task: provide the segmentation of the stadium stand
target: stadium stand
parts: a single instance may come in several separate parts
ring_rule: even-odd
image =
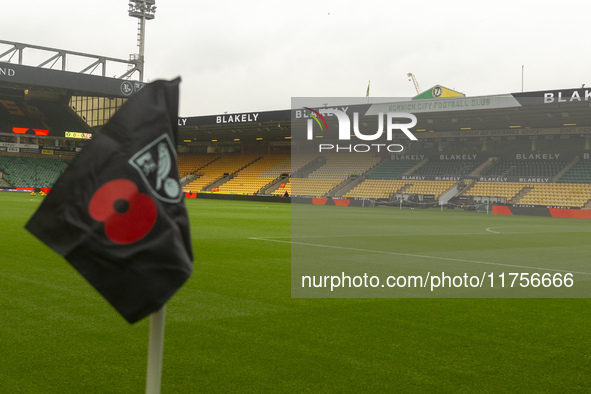
[[[342,155],[296,155],[292,157],[286,154],[263,155],[209,154],[185,154],[178,154],[180,178],[192,173],[197,179],[185,186],[183,190],[195,192],[210,190],[214,186],[219,193],[248,194],[269,193],[282,196],[286,193],[297,196],[324,197],[335,195],[332,191],[358,177],[358,182],[352,183],[349,190],[337,195],[350,198],[394,199],[396,195],[433,195],[436,200],[458,182],[453,181],[417,180],[399,179],[420,163],[416,161],[395,161],[372,156],[356,156],[354,161]],[[489,168],[487,176],[553,177],[563,172],[557,183],[489,182],[467,179],[468,185],[460,195],[471,197],[483,201],[487,198],[495,198],[501,203],[591,209],[591,162],[585,159],[577,162],[559,161],[523,161],[499,160]],[[0,169],[3,174],[3,187],[51,187],[68,164],[60,158],[4,155],[0,155]],[[465,174],[477,166],[477,162],[447,161],[434,161],[425,164],[412,174],[422,173],[434,176],[448,176],[452,174]]]
[[[229,176],[240,170],[258,159],[259,156],[253,155],[222,155],[219,159],[210,163],[205,166],[195,174],[199,177],[182,188],[186,191],[196,192],[203,191],[207,186],[211,187],[214,182],[218,181],[224,177]]]
[[[478,182],[462,194],[468,196],[489,197],[498,197],[506,199],[507,202],[512,199],[526,187],[531,187],[529,183],[506,182]]]
[[[564,174],[560,178],[557,182],[560,183],[586,183],[591,184],[591,161],[579,161]]]
[[[33,128],[42,129],[46,127],[39,119],[28,113],[27,107],[23,101],[7,97],[3,97],[0,101],[0,126],[4,126],[11,130],[14,127]]]
[[[380,162],[381,158],[371,155],[357,155],[353,156],[333,154],[322,155],[324,162],[320,167],[313,171],[306,177],[298,177],[292,178],[291,187],[292,194],[298,196],[324,197],[332,190],[349,178],[353,176],[361,176],[374,167]]]
[[[278,196],[284,196],[286,192],[287,192],[290,197],[292,193],[291,186],[291,179],[288,179],[284,182],[280,183],[280,186],[274,191],[271,194]]]
[[[219,192],[224,193],[248,194],[251,195],[256,194],[264,187],[275,180],[278,176],[271,176],[277,171],[270,171],[270,169],[275,167],[279,163],[288,160],[287,155],[268,155],[260,158],[240,171],[233,177],[225,183],[219,186]]]
[[[343,182],[343,179],[320,179],[298,178],[291,178],[291,194],[296,196],[317,197],[325,197],[330,191]]]
[[[434,195],[436,200],[445,192],[451,188],[457,182],[451,181],[412,181],[412,183],[409,187],[404,190],[404,193],[412,194],[429,195]]]
[[[286,160],[281,162],[274,167],[261,175],[269,177],[275,175],[276,178],[286,174],[291,177],[296,176],[302,179],[308,172],[312,171],[325,162],[323,157],[314,154],[292,155]],[[292,183],[290,178],[286,178],[279,181],[274,189],[272,186],[269,190],[270,194],[283,196],[287,192],[290,196],[292,193]]]
[[[369,155],[358,155],[350,157],[346,155],[330,154],[322,156],[327,160],[325,164],[316,170],[309,174],[308,179],[339,179],[343,180],[353,175],[362,175],[371,168],[377,165],[382,160],[378,157]]]
[[[400,177],[405,174],[418,164],[418,160],[401,161],[393,160],[385,160],[366,174],[365,179],[351,190],[345,193],[344,197],[355,198],[387,198],[395,193],[400,193],[404,187],[413,183],[409,181],[399,181]]]
[[[583,208],[591,199],[591,184],[572,184],[542,183],[540,184],[531,184],[532,188],[529,192],[518,201],[519,204],[554,206],[560,206],[578,208]]]
[[[218,160],[220,156],[216,155],[205,155],[183,154],[179,154],[177,158],[179,174],[179,177],[182,178],[190,174],[193,174],[200,170],[205,166],[213,162],[213,161]]]
[[[393,180],[400,179],[401,176],[405,174],[420,162],[418,160],[400,161],[392,160],[388,160],[383,162],[378,166],[367,173],[366,178],[367,179]]]
[[[534,177],[552,177],[559,173],[568,163],[564,161],[542,161],[538,160],[522,161],[512,161],[500,160],[489,168],[486,174],[490,176],[511,176]]]
[[[277,184],[271,193],[275,195],[291,195],[317,197],[327,197],[331,191],[353,176],[363,177],[361,182],[342,195],[348,198],[392,198],[395,194],[414,195],[433,195],[435,200],[457,183],[453,181],[413,180],[403,180],[399,179],[419,163],[419,161],[406,161],[384,160],[380,162],[381,158],[372,156],[356,156],[354,161],[342,155],[296,155],[291,158],[286,155],[243,156],[229,155],[197,155],[183,154],[178,156],[180,175],[193,173],[200,178],[186,186],[185,190],[200,191],[217,180],[220,193],[256,194],[272,183]],[[483,182],[468,181],[469,186],[461,195],[480,198],[494,197],[508,203],[573,207],[582,208],[591,201],[591,163],[582,161],[570,168],[561,178],[559,183]],[[527,162],[499,160],[486,171],[493,176],[553,177],[569,163],[564,161],[545,162],[532,160]],[[412,175],[451,176],[461,176],[471,172],[481,163],[468,160],[440,161],[434,160],[417,169]]]
[[[57,158],[6,156],[0,156],[0,169],[4,174],[4,180],[14,187],[37,187],[48,188],[52,186],[67,166],[65,162]]]
[[[279,155],[277,160],[277,164],[276,164],[259,175],[262,178],[271,178],[275,179],[285,174],[291,174],[291,168],[292,164],[290,155]],[[297,170],[300,168],[296,168],[296,172]]]
[[[429,161],[411,173],[412,175],[445,176],[460,176],[467,175],[479,166],[484,161],[470,160],[453,160],[449,161],[437,160]]]
[[[69,108],[67,104],[54,101],[36,100],[28,100],[28,106],[30,110],[37,110],[41,112],[43,117],[44,122],[50,129],[59,130],[65,130],[73,132],[86,132],[91,129],[87,126],[85,128],[85,125],[73,110]]]
[[[345,197],[354,198],[389,198],[394,193],[398,193],[402,192],[404,187],[412,183],[409,181],[386,179],[367,179],[345,194]]]

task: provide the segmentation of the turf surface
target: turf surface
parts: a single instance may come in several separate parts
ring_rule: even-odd
[[[290,298],[290,244],[251,239],[290,236],[290,206],[286,204],[195,200],[187,200],[195,249],[195,274],[168,304],[164,352],[163,393],[222,392],[390,392],[419,391],[440,392],[566,392],[591,390],[590,300],[586,299],[294,299]],[[148,330],[148,319],[130,326],[66,262],[27,233],[22,227],[42,199],[23,193],[0,193],[0,236],[3,241],[0,253],[0,388],[6,393],[140,393],[144,391]],[[591,251],[588,238],[591,222],[545,218],[497,217],[460,212],[383,211],[383,215],[392,215],[415,230],[441,234],[449,230],[448,225],[490,227],[490,219],[498,226],[528,225],[535,229],[554,229],[567,235],[549,238],[547,231],[524,244],[522,240],[505,249],[487,238],[481,249],[472,243],[452,244],[445,242],[416,252],[408,241],[409,252],[436,255],[443,253],[505,259],[527,249],[532,252],[544,248],[537,256],[549,255],[547,264],[555,264],[558,255],[564,260],[581,262]]]
[[[437,296],[442,297],[582,297],[591,297],[591,248],[587,240],[591,234],[591,221],[522,216],[489,215],[472,212],[439,210],[400,210],[396,208],[362,208],[322,207],[295,203],[292,207],[292,239],[277,237],[259,239],[262,241],[292,243],[292,279],[294,296],[385,297]],[[360,279],[365,275],[376,278],[374,286],[364,284],[359,287],[349,286],[332,289],[301,285],[303,276],[313,276],[317,285],[328,274],[337,286],[343,274]],[[384,286],[389,275],[396,277],[422,276],[427,287],[416,289]],[[438,286],[444,273],[447,278],[445,287],[439,286],[430,291],[429,281]],[[575,284],[569,288],[561,285],[567,278]],[[475,287],[462,285],[458,279],[468,282],[467,277]],[[486,285],[478,288],[478,283],[483,277]],[[450,286],[451,276],[458,287]],[[541,277],[546,277],[544,285],[539,284]],[[531,277],[535,286],[528,285]]]

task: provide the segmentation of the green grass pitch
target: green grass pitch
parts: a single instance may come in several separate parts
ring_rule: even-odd
[[[162,388],[163,393],[232,392],[516,392],[591,392],[591,303],[589,299],[383,298],[342,299],[290,298],[290,244],[251,238],[289,238],[291,217],[289,204],[198,200],[188,200],[195,254],[194,275],[167,305]],[[43,197],[19,193],[0,193],[0,262],[0,390],[7,393],[140,393],[144,391],[149,322],[148,318],[130,327],[70,265],[22,228]],[[507,262],[524,261],[552,266],[567,261],[574,267],[591,257],[591,221],[526,217],[508,217],[462,212],[415,211],[386,208],[329,208],[357,215],[389,215],[411,234],[430,234],[437,241],[426,247],[412,241],[418,236],[400,238],[398,249],[404,253]],[[464,235],[453,237],[453,233],[479,232],[494,227],[530,229],[522,234],[502,235],[496,245],[493,237]],[[322,243],[354,248],[384,248],[384,244],[358,244],[327,239]]]

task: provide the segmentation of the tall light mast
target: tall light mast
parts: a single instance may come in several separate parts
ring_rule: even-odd
[[[155,10],[156,12],[155,0],[130,0],[128,12],[130,16],[138,19],[138,29],[137,42],[139,49],[139,55],[135,60],[137,69],[139,72],[139,81],[143,83],[144,73],[144,57],[145,35],[145,24],[146,20],[151,20],[155,18]]]

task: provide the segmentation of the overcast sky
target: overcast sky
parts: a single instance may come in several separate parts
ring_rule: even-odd
[[[524,66],[524,91],[591,86],[591,56],[588,50],[591,39],[587,33],[588,2],[569,0],[548,4],[540,1],[498,0],[493,2],[440,0],[393,1],[307,0],[294,1],[156,0],[156,19],[147,22],[145,80],[182,76],[180,116],[186,116],[263,111],[290,108],[291,97],[329,96],[364,97],[370,80],[370,97],[404,97],[417,95],[406,73],[414,73],[423,91],[437,84],[474,96],[520,92],[522,87],[522,66]],[[128,16],[128,0],[75,1],[71,0],[30,0],[12,2],[3,9],[0,19],[0,39],[124,59],[137,52],[137,20]],[[110,76],[123,74],[118,70],[106,70]],[[76,70],[76,60],[72,58],[67,66]]]

